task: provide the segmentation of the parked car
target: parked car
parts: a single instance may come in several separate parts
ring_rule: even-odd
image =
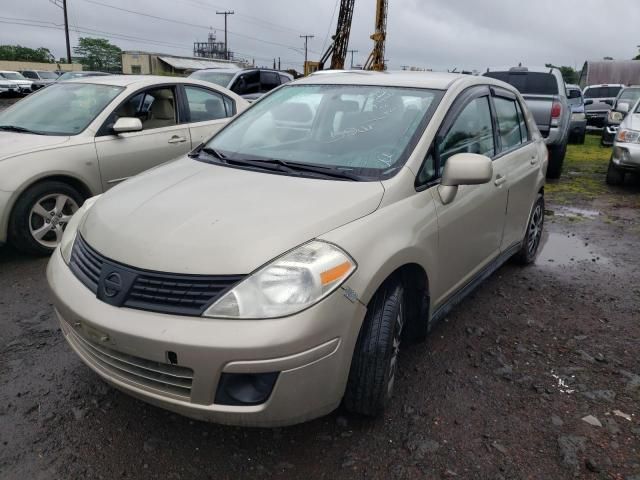
[[[511,86],[486,77],[422,72],[360,72],[306,77],[276,90],[244,112],[203,146],[179,160],[140,175],[85,203],[68,225],[61,244],[49,262],[47,276],[64,336],[81,359],[108,382],[140,399],[195,418],[230,424],[270,426],[298,423],[328,413],[342,402],[349,410],[366,415],[378,415],[392,396],[402,339],[420,338],[478,284],[512,256],[525,265],[534,261],[543,229],[547,147],[521,95]]]
[[[601,142],[603,146],[612,146],[620,124],[626,115],[640,98],[640,86],[631,86],[623,88],[616,98],[611,109],[608,113],[602,133]]]
[[[615,99],[624,86],[620,84],[601,84],[588,86],[583,91],[583,96],[585,100],[586,111],[588,127],[603,128],[607,117]]]
[[[60,241],[63,231],[71,216],[82,204],[85,199],[102,192],[133,175],[184,154],[215,133],[237,112],[244,110],[249,105],[246,101],[226,89],[192,79],[146,76],[101,76],[58,82],[33,94],[0,113],[0,244],[8,241],[17,248],[30,253],[49,254]]]
[[[631,172],[640,173],[640,101],[637,101],[635,105],[630,109],[630,113],[623,120],[616,135],[611,159],[609,163],[606,182],[611,185],[619,185],[623,184],[626,173]]]
[[[584,144],[585,140],[587,122],[585,112],[585,107],[581,89],[578,85],[573,85],[569,84],[567,87],[567,95],[569,104],[572,112],[571,117],[569,140],[570,143],[580,144]]]
[[[229,89],[241,96],[249,101],[253,101],[275,88],[283,84],[293,81],[293,76],[289,73],[276,70],[259,68],[239,69],[225,69],[214,68],[194,71],[189,77],[217,84]]]
[[[52,71],[32,70],[24,70],[19,72],[27,79],[32,81],[32,90],[36,90],[44,87],[49,85],[57,80],[59,76],[58,74]]]
[[[545,139],[549,152],[549,166],[547,172],[547,178],[558,179],[561,175],[562,169],[568,143],[572,114],[567,97],[567,90],[561,72],[555,68],[530,68],[518,66],[507,69],[488,69],[484,76],[500,80],[512,85],[522,93],[535,119],[541,133]]]
[[[9,90],[10,93],[27,94],[32,91],[32,81],[28,80],[18,72],[14,71],[0,71],[0,81],[5,84],[13,85],[13,91]]]
[[[68,80],[88,77],[103,76],[108,76],[111,74],[97,71],[71,71],[67,72],[61,74],[57,79],[57,81],[64,81]]]

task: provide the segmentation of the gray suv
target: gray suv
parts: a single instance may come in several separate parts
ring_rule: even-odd
[[[506,69],[488,69],[484,75],[510,84],[520,91],[533,115],[537,125],[545,140],[549,153],[549,164],[547,172],[547,178],[556,179],[560,177],[568,143],[572,111],[567,98],[567,90],[561,72],[555,68],[529,68],[520,66]]]
[[[214,68],[195,71],[189,77],[204,81],[211,82],[229,89],[249,101],[253,101],[282,84],[288,83],[293,80],[293,76],[288,73],[276,70],[255,68],[245,69],[225,69]]]

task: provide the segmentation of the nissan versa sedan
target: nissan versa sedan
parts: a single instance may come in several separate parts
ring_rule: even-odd
[[[105,191],[123,180],[143,171],[183,155],[216,132],[237,112],[244,110],[249,104],[232,92],[205,82],[177,78],[145,76],[101,76],[57,82],[33,94],[0,113],[0,245],[8,241],[17,248],[31,254],[50,254],[59,242],[66,224],[85,199]]]
[[[400,347],[403,341],[423,338],[437,321],[502,263],[513,257],[524,264],[534,261],[540,242],[544,217],[544,181],[548,161],[546,145],[520,94],[508,84],[486,77],[431,73],[354,72],[311,76],[274,90],[185,157],[136,177],[87,202],[71,220],[46,270],[61,328],[71,347],[89,367],[117,388],[150,403],[194,418],[229,424],[267,426],[294,424],[324,415],[343,403],[350,411],[372,416],[380,413],[392,397]]]

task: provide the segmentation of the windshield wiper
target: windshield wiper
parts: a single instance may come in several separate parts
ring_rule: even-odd
[[[328,177],[346,180],[357,181],[361,179],[358,176],[346,171],[334,167],[313,165],[295,162],[289,162],[279,159],[233,159],[232,162],[241,162],[257,166],[264,167],[268,165],[278,166],[280,170],[286,171],[290,173],[301,172],[313,173]],[[229,161],[229,159],[224,160]]]
[[[40,135],[44,135],[45,133],[37,131],[31,130],[27,128],[11,125],[0,125],[0,130],[6,131],[10,131],[22,133],[26,133]]]

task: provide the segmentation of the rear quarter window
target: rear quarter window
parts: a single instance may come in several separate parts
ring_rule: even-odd
[[[558,84],[555,77],[551,73],[537,72],[486,72],[485,76],[506,82],[516,88],[520,93],[525,94],[557,95],[559,93]]]

